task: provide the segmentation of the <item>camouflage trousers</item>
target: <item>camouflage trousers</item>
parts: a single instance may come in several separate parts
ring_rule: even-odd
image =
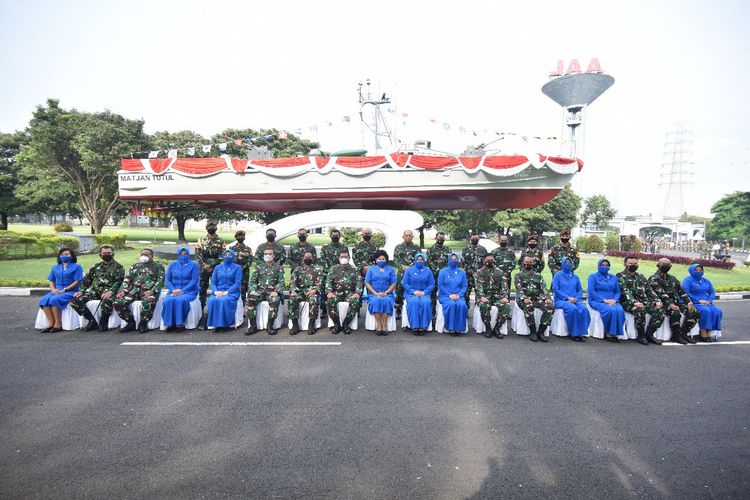
[[[397,307],[402,307],[404,303],[404,289],[402,285],[402,281],[405,270],[399,269],[397,272],[397,284],[395,292],[396,292],[394,305]]]
[[[249,286],[250,267],[249,265],[246,267],[242,266],[241,296],[240,294],[243,303],[243,307],[247,305],[247,294]]]
[[[207,291],[209,287],[212,271],[207,272],[202,270],[200,272],[200,286],[199,297],[201,305],[202,310],[204,310],[206,306],[207,298]]]
[[[141,301],[142,306],[141,321],[147,321],[151,319],[158,299],[156,294],[146,298],[140,290],[137,290],[125,295],[121,299],[114,298],[113,305],[115,310],[123,321],[129,322],[134,320],[130,307],[131,304],[138,300]]]
[[[354,292],[334,292],[335,294],[334,298],[326,298],[326,303],[329,316],[334,322],[339,321],[339,324],[343,326],[349,324],[358,313],[360,308],[360,298],[354,298]],[[340,320],[338,308],[338,302],[347,302],[349,306],[346,317],[345,317],[343,322]]]
[[[476,302],[479,307],[480,312],[483,323],[487,324],[491,324],[491,309],[494,305],[498,310],[498,316],[497,320],[500,324],[510,318],[511,312],[511,302],[504,304],[501,301],[502,299],[498,297],[491,297],[487,297],[488,301],[486,304],[480,300]]]
[[[632,301],[624,301],[621,304],[625,312],[633,314],[636,328],[638,331],[645,330],[646,326],[646,315],[650,315],[649,330],[652,333],[656,331],[662,325],[665,318],[664,310],[658,308],[652,303],[644,303],[644,307],[640,308],[635,308]]]
[[[436,314],[436,310],[438,290],[438,274],[433,273],[435,285],[431,293],[431,306],[433,325],[435,324]]]
[[[272,297],[271,292],[258,292],[255,294],[248,294],[247,299],[246,308],[249,325],[254,325],[256,320],[257,313],[256,309],[256,305],[264,301],[267,301],[269,305],[269,314],[268,321],[272,322],[276,320],[282,299],[282,295],[278,294]]]
[[[467,282],[467,289],[465,295],[465,300],[468,308],[470,305],[470,295],[472,290],[476,291],[475,281],[473,273],[466,272]]]
[[[305,302],[308,304],[309,320],[317,320],[319,313],[319,304],[318,300],[319,296],[317,293],[308,297],[304,294],[300,294],[295,297],[290,297],[289,302],[288,313],[291,320],[299,320],[299,305]]]
[[[92,294],[87,293],[77,298],[74,297],[70,302],[70,306],[80,315],[85,316],[88,311],[86,304],[92,300],[100,300],[99,309],[102,315],[109,316],[113,308],[113,301],[114,295],[110,296],[110,298],[103,300],[100,299],[101,294],[91,293]]]
[[[532,303],[526,304],[521,300],[517,300],[517,305],[522,311],[527,325],[532,332],[533,333],[536,329],[534,314],[535,309],[541,309],[543,313],[540,320],[540,325],[549,326],[551,322],[554,311],[553,303],[546,304],[543,297],[536,298],[531,298]]]
[[[674,311],[669,308],[667,304],[665,304],[664,313],[668,318],[671,330],[673,335],[684,332],[686,334],[693,328],[700,318],[700,313],[697,309],[692,312],[689,312],[686,305],[679,304],[679,311]],[[681,314],[685,314],[685,321],[683,325],[681,325]]]

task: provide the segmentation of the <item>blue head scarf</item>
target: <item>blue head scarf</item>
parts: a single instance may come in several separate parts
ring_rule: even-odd
[[[183,264],[187,264],[190,260],[190,250],[188,246],[184,245],[177,248],[177,261]],[[186,251],[186,255],[181,255],[181,253],[184,249]]]
[[[609,265],[610,263],[609,259],[603,258],[599,260],[597,264],[598,274],[603,277],[608,279],[609,271],[610,271],[610,267],[608,267],[602,266],[602,262],[606,261]]]
[[[573,265],[572,260],[569,256],[564,256],[560,261],[562,272],[569,276],[573,274]],[[571,261],[568,265],[567,261],[569,260]]]
[[[689,265],[688,271],[691,278],[695,281],[699,281],[703,278],[704,272],[703,270],[699,271],[696,270],[699,266],[702,270],[703,268],[702,264],[695,263],[690,266]]]
[[[425,268],[426,266],[426,262],[427,258],[425,254],[421,252],[420,252],[416,254],[415,255],[413,259],[414,263],[415,264],[413,264],[416,269],[421,270]],[[417,258],[421,256],[423,258],[423,262],[417,262]]]
[[[234,263],[235,257],[236,257],[236,253],[233,249],[229,248],[226,248],[222,253],[222,259],[224,264],[228,266]],[[225,255],[228,253],[231,255],[231,261],[230,258]]]
[[[454,252],[453,252],[448,256],[447,263],[449,268],[457,268],[461,261],[461,257],[458,253]],[[451,257],[455,255],[457,257],[457,261],[456,262],[454,266]]]

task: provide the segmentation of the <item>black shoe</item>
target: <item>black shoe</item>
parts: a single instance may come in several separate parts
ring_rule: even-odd
[[[488,323],[484,323],[485,329],[484,333],[484,337],[490,339],[493,335],[493,330],[491,326],[491,323],[487,322]]]
[[[536,332],[531,331],[529,337],[530,341],[534,342],[538,342],[538,337],[536,333]]]
[[[382,332],[382,336],[388,336],[388,331],[386,330]]]
[[[50,327],[40,330],[40,333],[50,333],[53,328],[54,327]]]
[[[296,335],[300,332],[299,323],[297,319],[293,319],[295,320],[292,320],[292,327],[290,330],[290,335]]]
[[[174,332],[176,328],[176,326],[175,325],[171,325],[166,327],[165,332]]]
[[[99,325],[97,321],[95,319],[91,319],[83,330],[84,332],[88,332],[92,331],[97,330],[99,329]]]
[[[226,329],[223,327],[216,327],[213,329],[213,333],[220,333],[224,331]]]
[[[308,329],[307,331],[308,335],[314,335],[316,332],[315,324],[315,320],[310,320],[309,322]]]
[[[662,345],[662,341],[658,339],[655,338],[653,334],[647,334],[646,337],[647,341],[650,343],[657,345]]]
[[[60,327],[54,327],[50,329],[49,328],[49,333],[56,333],[64,330]]]
[[[102,314],[98,323],[98,331],[101,332],[105,332],[109,331],[109,319],[110,315],[108,314]]]
[[[136,327],[134,319],[126,322],[126,324],[119,329],[119,333],[127,333],[135,330]]]
[[[692,344],[697,344],[698,341],[695,336],[684,335],[684,336],[689,343]]]
[[[254,322],[250,324],[250,326],[246,329],[245,334],[245,335],[249,336],[254,334],[257,333],[257,329],[254,323]]]
[[[548,338],[545,336],[545,332],[547,328],[547,325],[540,325],[536,335],[539,341],[546,343],[548,342]]]
[[[146,333],[149,331],[148,324],[147,326],[148,321],[146,320],[141,320],[138,325],[138,331],[141,333]]]
[[[347,335],[351,334],[352,332],[351,328],[348,325],[343,328],[343,333]]]
[[[267,329],[267,333],[272,336],[277,334],[278,332],[278,330],[276,329],[270,328],[272,329]]]
[[[501,327],[504,322],[505,321],[498,320],[493,330],[492,331],[492,335],[493,335],[499,339],[500,339],[504,338],[501,332]]]
[[[644,345],[648,345],[649,343],[645,336],[638,336],[636,340],[639,344]]]
[[[673,336],[672,341],[683,345],[689,344],[686,338],[681,334],[678,334]]]
[[[185,331],[185,326],[183,325],[179,325],[173,328],[175,333],[180,333]]]

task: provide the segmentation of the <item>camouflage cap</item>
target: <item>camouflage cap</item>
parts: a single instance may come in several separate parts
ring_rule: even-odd
[[[539,241],[539,237],[537,234],[533,233],[528,236],[527,241],[528,242],[532,240]]]
[[[562,235],[566,234],[569,235],[571,234],[571,232],[570,228],[566,227],[564,228],[562,228],[559,234]]]
[[[246,232],[243,230],[237,230],[234,235],[235,239],[236,238],[241,235],[244,236],[246,235]]]
[[[206,228],[208,228],[212,226],[214,227],[218,226],[218,221],[214,220],[208,220],[206,224]]]

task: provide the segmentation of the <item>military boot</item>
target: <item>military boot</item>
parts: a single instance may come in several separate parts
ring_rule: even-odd
[[[257,331],[256,325],[254,321],[251,321],[246,331],[245,330],[245,335],[252,335],[256,333]]]
[[[333,319],[333,326],[330,328],[331,334],[338,334],[341,330],[341,325],[339,320],[337,319]]]
[[[530,341],[534,342],[538,342],[538,338],[535,325],[532,324],[529,328],[530,332],[529,337]]]
[[[656,330],[656,328],[651,325],[650,324],[646,331],[645,335],[648,342],[657,345],[661,345],[662,341],[654,337],[654,334]]]
[[[313,335],[316,333],[315,322],[314,320],[310,319],[309,322],[308,329],[307,331],[308,335]]]
[[[683,337],[691,344],[697,344],[698,341],[695,336],[690,336],[689,333],[689,329],[685,326],[683,326],[682,331]]]
[[[109,321],[110,313],[105,313],[103,312],[100,318],[98,329],[101,332],[105,332],[109,331]]]
[[[681,329],[678,325],[676,328],[671,328],[672,330],[672,335],[671,340],[674,342],[684,345],[685,345],[689,342],[687,340],[682,333]]]
[[[642,327],[637,327],[637,339],[636,339],[638,343],[644,345],[648,345],[649,341],[647,340],[645,331],[644,327],[640,326]]]
[[[141,319],[138,325],[138,331],[141,333],[146,333],[149,331],[148,324],[148,320],[144,319]]]
[[[136,327],[135,322],[133,319],[131,319],[127,321],[125,325],[124,325],[119,329],[119,333],[127,333],[135,330]]]
[[[543,342],[548,342],[548,338],[544,335],[547,328],[547,325],[541,324],[538,329],[537,334],[536,332],[537,339]]]
[[[278,330],[273,328],[273,323],[274,321],[269,318],[267,322],[266,329],[267,333],[270,335],[276,335],[278,332]]]
[[[499,339],[503,339],[504,337],[501,332],[502,325],[504,324],[506,320],[501,320],[499,319],[496,323],[495,327],[493,330],[493,335]]]
[[[491,322],[487,321],[488,322],[484,322],[485,329],[484,333],[484,337],[488,339],[493,337],[493,330],[491,326]]]
[[[88,332],[99,329],[99,326],[96,320],[89,310],[88,307],[84,306],[84,315],[83,313],[84,318],[88,320],[88,324],[82,331]]]
[[[296,335],[298,334],[300,330],[299,326],[299,322],[297,319],[293,319],[292,322],[292,327],[290,331],[290,335]]]

